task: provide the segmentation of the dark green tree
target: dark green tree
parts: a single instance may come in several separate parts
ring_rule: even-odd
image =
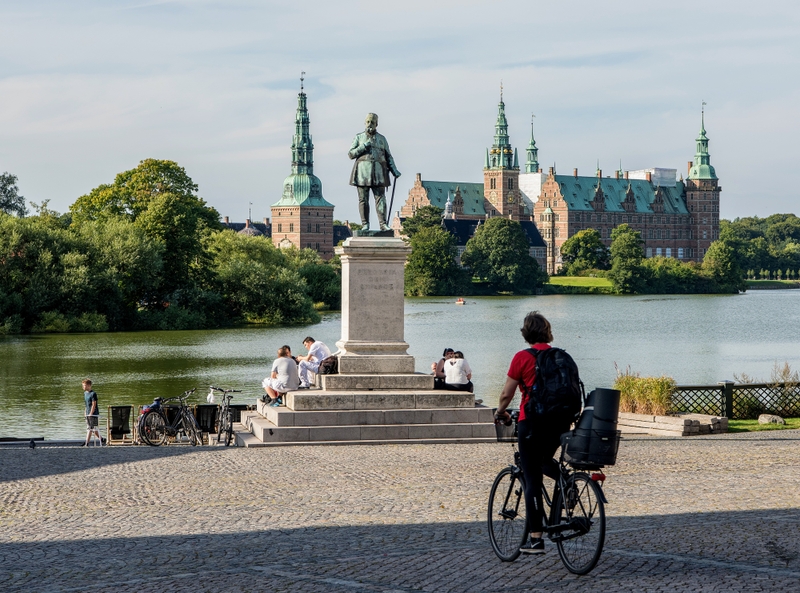
[[[474,236],[468,241],[462,257],[462,264],[470,270],[474,276],[488,283],[495,291],[529,294],[546,281],[547,277],[541,270],[535,259],[530,256],[528,239],[519,222],[500,217],[493,217],[477,228]]]
[[[433,205],[428,205],[420,208],[415,212],[414,216],[406,218],[402,225],[403,233],[410,238],[417,232],[423,228],[436,227],[441,227],[443,210]]]
[[[612,243],[610,248],[611,260],[611,270],[608,276],[615,291],[623,294],[638,293],[642,292],[646,285],[644,271],[642,264],[644,257],[641,235],[638,231],[633,230],[628,224],[621,224],[612,230]]]
[[[419,228],[410,239],[412,250],[405,268],[405,295],[411,296],[454,295],[465,294],[469,290],[470,280],[467,272],[460,267],[457,262],[458,251],[455,236],[438,226]]]
[[[0,212],[4,212],[7,214],[14,214],[20,217],[25,216],[27,212],[24,197],[20,195],[17,185],[18,177],[7,172],[5,172],[0,175]]]
[[[706,253],[703,262],[703,270],[717,285],[722,292],[731,292],[735,293],[746,290],[747,285],[744,279],[744,273],[738,264],[736,254],[732,245],[723,240],[717,240],[712,243]]]
[[[577,275],[584,270],[595,269],[606,270],[609,266],[609,250],[602,242],[599,232],[594,229],[586,229],[577,232],[565,241],[561,248],[564,275]]]

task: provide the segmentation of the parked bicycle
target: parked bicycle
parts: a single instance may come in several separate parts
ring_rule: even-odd
[[[191,389],[176,397],[164,399],[160,398],[155,398],[152,404],[144,407],[137,423],[138,435],[140,440],[146,444],[153,446],[159,446],[165,443],[168,438],[175,439],[181,436],[185,436],[193,446],[203,443],[202,430],[187,404],[187,400],[197,389]],[[178,402],[177,408],[174,415],[167,415],[168,402]],[[171,422],[169,416],[173,416]]]
[[[551,497],[543,484],[542,491],[544,506],[544,532],[549,539],[556,543],[559,555],[565,567],[574,574],[584,575],[591,571],[598,562],[603,548],[606,528],[604,506],[607,501],[602,489],[606,477],[601,469],[574,470],[565,458],[565,450],[563,446],[559,462],[560,472]],[[520,464],[520,454],[515,447],[513,464],[500,471],[493,483],[488,501],[488,526],[492,549],[501,560],[508,562],[515,560],[520,554],[520,548],[528,536],[524,493],[525,479]],[[514,411],[511,416],[516,437],[519,412]]]
[[[233,438],[233,410],[230,406],[230,402],[233,397],[232,393],[240,393],[242,390],[224,389],[212,385],[208,387],[213,391],[217,391],[222,393],[222,402],[218,410],[217,421],[217,443],[223,442],[223,434],[224,436],[224,442],[225,446],[229,446]]]

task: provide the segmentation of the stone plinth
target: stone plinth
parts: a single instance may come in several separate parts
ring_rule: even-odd
[[[391,237],[351,237],[335,250],[341,256],[342,268],[342,328],[341,338],[336,344],[340,350],[339,374],[392,374],[414,372],[414,360],[407,352],[408,346],[404,338],[404,265],[411,248],[402,240]]]

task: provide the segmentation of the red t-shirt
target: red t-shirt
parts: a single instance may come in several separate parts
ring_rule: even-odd
[[[531,386],[535,379],[535,357],[529,352],[524,350],[518,352],[512,359],[507,375],[510,378],[520,383],[520,391],[522,395],[520,406],[519,421],[525,420],[525,406],[528,400],[528,394],[522,389],[522,385]],[[536,350],[545,350],[551,347],[549,344],[536,344],[531,347]]]

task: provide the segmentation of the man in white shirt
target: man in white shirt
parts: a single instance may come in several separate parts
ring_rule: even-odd
[[[331,352],[327,346],[321,341],[315,341],[313,337],[308,336],[303,341],[303,345],[308,351],[307,355],[297,357],[299,367],[300,389],[306,389],[310,387],[311,381],[309,375],[310,372],[317,373],[322,360],[331,356]]]

